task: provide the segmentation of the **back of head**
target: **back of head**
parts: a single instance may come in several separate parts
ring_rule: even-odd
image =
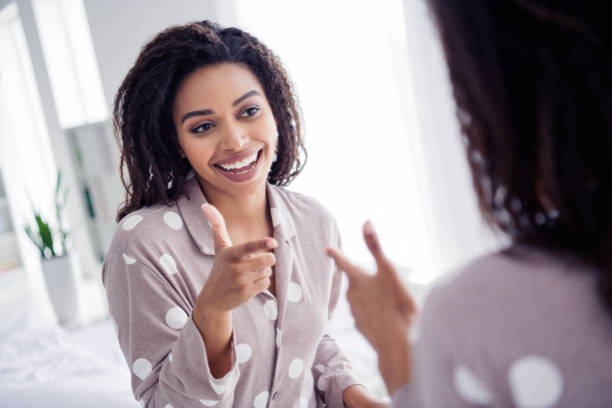
[[[489,222],[507,233],[517,242],[573,252],[598,266],[600,294],[607,307],[612,310],[612,26],[609,21],[612,5],[608,2],[584,2],[572,0],[428,0],[439,30],[445,53],[461,126],[481,210]]]

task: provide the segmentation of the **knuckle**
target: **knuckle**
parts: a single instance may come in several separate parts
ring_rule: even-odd
[[[234,277],[238,277],[241,273],[241,271],[240,267],[236,264],[230,264],[228,268],[228,270]]]
[[[260,280],[259,291],[260,292],[268,288],[269,287],[271,282],[270,279],[266,277]]]
[[[257,250],[257,246],[255,243],[251,242],[250,242],[245,245],[245,253],[246,251],[249,255]]]

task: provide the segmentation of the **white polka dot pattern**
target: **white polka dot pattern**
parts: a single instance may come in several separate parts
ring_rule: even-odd
[[[493,399],[489,391],[483,386],[481,382],[470,370],[463,366],[461,365],[455,367],[453,379],[455,388],[458,394],[467,402],[478,405],[488,405],[492,403]]]
[[[123,258],[125,262],[127,265],[131,265],[137,262],[134,258],[132,258],[126,254],[124,252],[123,257]]]
[[[299,377],[302,373],[303,372],[304,364],[303,360],[299,358],[296,358],[291,362],[289,367],[288,374],[291,379],[295,379]]]
[[[241,343],[236,346],[236,359],[238,363],[243,363],[247,361],[251,358],[252,354],[252,349],[249,345],[245,343]]]
[[[183,227],[183,222],[181,218],[176,212],[172,211],[168,211],[164,213],[163,218],[164,221],[167,226],[175,230],[179,230]]]
[[[519,359],[513,363],[509,371],[509,383],[515,404],[519,408],[551,407],[555,405],[561,397],[563,390],[563,378],[560,370],[553,362],[546,358],[536,355],[529,355]]]
[[[165,320],[168,326],[174,329],[179,329],[183,328],[187,321],[188,317],[186,313],[178,306],[174,306],[166,312]]]
[[[174,259],[171,255],[167,254],[164,254],[160,257],[159,262],[167,273],[170,275],[174,275],[174,274],[178,273],[178,271],[176,263]]]
[[[297,401],[296,407],[301,408],[307,408],[307,405],[308,403],[305,397],[304,396],[300,396],[298,402]]]
[[[264,313],[267,318],[271,320],[276,320],[278,316],[278,312],[277,308],[276,303],[274,300],[270,299],[264,303]]]
[[[199,400],[201,404],[207,407],[212,407],[216,405],[217,405],[218,401],[202,399]]]
[[[224,385],[219,385],[213,382],[211,382],[211,385],[213,389],[217,394],[222,395],[224,394],[226,390],[226,386]]]
[[[129,216],[125,219],[124,220],[122,224],[122,228],[127,231],[134,229],[139,222],[144,218],[140,215],[132,215],[130,216]]]
[[[150,374],[152,370],[152,365],[147,359],[141,358],[136,360],[135,360],[132,366],[132,370],[134,374],[142,380],[143,380]]]
[[[295,302],[293,303],[300,301],[302,297],[302,289],[297,283],[291,282],[290,281],[288,288],[287,299],[291,302]]]
[[[253,402],[253,408],[264,408],[267,406],[269,398],[269,392],[267,391],[263,391],[258,394],[255,398]]]

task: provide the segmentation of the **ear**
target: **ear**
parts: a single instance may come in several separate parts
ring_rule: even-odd
[[[179,145],[178,149],[180,157],[183,159],[187,158],[186,157],[186,155],[184,151],[180,145]]]

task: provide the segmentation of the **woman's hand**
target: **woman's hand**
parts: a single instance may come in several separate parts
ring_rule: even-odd
[[[202,208],[214,231],[215,254],[214,263],[210,274],[196,302],[198,309],[215,314],[227,313],[248,301],[255,296],[269,287],[272,268],[276,261],[274,253],[266,252],[278,246],[274,238],[264,238],[239,245],[233,246],[227,230],[223,216],[215,207],[209,204],[204,204]]]
[[[336,249],[330,248],[326,250],[327,255],[333,258],[338,268],[346,272],[349,282],[347,296],[355,322],[357,328],[373,346],[378,354],[379,368],[390,394],[411,380],[411,369],[410,346],[408,338],[409,329],[416,315],[416,305],[411,296],[404,287],[398,274],[392,264],[384,255],[375,232],[369,220],[363,227],[364,239],[377,264],[377,271],[375,275],[368,274],[353,264]]]
[[[264,238],[239,245],[233,246],[222,215],[216,208],[205,203],[202,208],[213,229],[214,234],[215,256],[211,272],[195,303],[192,317],[204,341],[211,371],[214,377],[219,378],[226,374],[231,368],[232,363],[230,342],[232,330],[231,311],[249,300],[269,287],[272,268],[276,260],[273,253],[266,252],[278,246],[274,238]]]
[[[346,389],[343,393],[343,399],[344,405],[348,408],[385,408],[389,404],[387,404],[381,400],[371,397],[363,386],[359,385],[352,385]]]

